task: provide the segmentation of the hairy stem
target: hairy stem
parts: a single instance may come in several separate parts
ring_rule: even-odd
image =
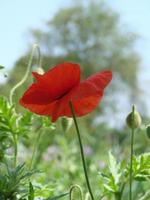
[[[21,80],[21,81],[16,84],[11,90],[10,92],[9,99],[11,106],[13,103],[13,96],[15,92],[27,79],[31,69],[33,61],[33,57],[34,57],[35,50],[37,50],[38,56],[38,67],[41,67],[41,62],[42,62],[40,50],[39,46],[36,44],[34,45],[33,46],[29,60],[26,72],[24,76]]]
[[[82,142],[79,129],[78,126],[78,125],[75,114],[72,103],[70,102],[69,101],[69,105],[73,118],[76,129],[77,134],[79,143],[81,156],[82,160],[83,167],[86,181],[89,192],[92,200],[94,200],[94,198],[91,188],[88,176],[86,165],[84,153],[83,148]]]
[[[131,141],[130,152],[131,150],[130,157],[130,174],[129,179],[130,177],[129,182],[129,199],[132,200],[132,178],[133,180],[132,176],[133,166],[132,167],[133,163],[133,152],[134,138],[134,134],[135,130],[134,125],[131,130]],[[133,105],[132,112],[132,117],[133,119],[132,119],[134,123],[134,106]]]
[[[29,169],[30,168],[31,170],[34,165],[34,162],[36,155],[38,147],[42,132],[39,130],[37,134],[37,137],[34,144],[32,155],[30,165]],[[37,128],[40,129],[40,128],[41,127]]]
[[[18,166],[17,165],[17,160],[18,148],[17,139],[17,135],[15,134],[13,134],[14,146],[14,167]]]
[[[115,199],[117,200],[121,200],[121,193],[119,192],[115,194]]]
[[[80,194],[80,199],[83,200],[83,195],[82,190],[79,185],[73,185],[70,189],[69,196],[69,200],[73,200],[73,191],[76,189],[78,189]]]

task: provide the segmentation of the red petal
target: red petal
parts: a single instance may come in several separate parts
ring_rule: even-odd
[[[92,82],[93,82],[95,86],[96,87],[100,89],[103,89],[108,85],[112,78],[112,72],[108,70],[109,71],[105,71],[99,72],[91,76],[86,80]]]
[[[58,117],[62,116],[66,116],[71,117],[72,115],[70,111],[69,105],[69,101],[71,101],[73,105],[74,111],[75,109],[76,116],[82,116],[87,114],[93,111],[97,106],[103,95],[103,91],[104,89],[112,79],[112,73],[109,71],[105,71],[96,74],[90,77],[85,81],[84,81],[79,85],[70,91],[70,93],[66,95],[58,101],[57,102],[55,105],[52,115],[52,121],[56,121]]]
[[[21,97],[21,102],[24,102],[26,104],[39,104],[37,105],[47,104],[51,102],[52,102],[53,99],[52,99],[50,94],[47,88],[46,88],[42,85],[38,83],[33,83],[24,94],[22,98]]]
[[[38,82],[39,81],[42,80],[42,76],[44,75],[39,74],[36,72],[32,72],[32,74],[35,78]]]
[[[23,107],[24,107],[30,110],[30,111],[40,115],[43,115],[52,116],[53,109],[56,103],[56,101],[53,102],[48,104],[42,105],[33,104],[29,104],[25,103],[21,98],[19,102]]]
[[[41,75],[35,72],[32,73],[35,78],[36,78],[37,82],[32,84],[29,88],[24,94],[20,101],[21,105],[25,106],[26,108],[30,107],[28,108],[33,112],[34,112],[32,108],[33,107],[37,106],[36,109],[40,108],[40,111],[36,110],[36,114],[38,112],[40,115],[41,107],[38,107],[38,105],[44,105],[49,104],[62,96],[69,91],[76,85],[79,83],[80,79],[80,69],[79,65],[70,63],[66,63],[58,65],[47,72],[43,75]],[[43,109],[42,112],[43,114]]]
[[[108,71],[101,72],[89,77],[86,81],[84,81],[79,84],[80,74],[80,69],[78,65],[69,63],[65,63],[57,66],[49,71],[43,75],[37,75],[35,72],[34,75],[38,81],[32,85],[25,93],[21,100],[20,99],[20,104],[27,108],[31,111],[41,115],[48,115],[52,116],[52,121],[56,121],[60,116],[66,116],[71,117],[72,115],[70,111],[69,105],[69,101],[72,101],[73,106],[76,114],[76,116],[82,116],[89,113],[95,109],[102,97],[104,88],[106,87],[112,78],[112,72]]]
[[[62,63],[64,64],[60,64],[54,67],[44,74],[42,75],[36,74],[38,73],[33,72],[34,77],[38,80],[37,81],[43,85],[44,85],[44,87],[48,89],[51,96],[51,99],[56,100],[54,99],[60,98],[69,91],[80,82],[80,67],[78,64],[68,63]]]

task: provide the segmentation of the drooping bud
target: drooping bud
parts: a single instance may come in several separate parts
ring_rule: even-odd
[[[45,73],[42,67],[38,67],[35,71],[39,74],[42,75]]]
[[[61,124],[64,132],[67,132],[70,128],[72,126],[72,122],[73,122],[72,118],[62,117],[61,120]]]
[[[134,105],[133,104],[132,110],[133,111],[129,113],[126,119],[126,122],[129,128],[133,129],[138,128],[140,127],[141,123],[142,122],[141,117],[139,113],[136,109]]]
[[[150,126],[149,124],[146,128],[146,133],[148,138],[150,139]]]

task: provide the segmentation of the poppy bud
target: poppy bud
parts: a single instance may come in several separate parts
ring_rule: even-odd
[[[146,128],[146,133],[148,138],[150,139],[150,126],[149,124]]]
[[[43,75],[45,73],[43,69],[44,68],[38,67],[36,71],[38,74]]]
[[[73,122],[72,118],[62,117],[61,120],[61,124],[64,132],[67,132],[70,128],[72,126],[72,122]]]
[[[131,128],[131,129],[140,127],[141,123],[142,122],[141,117],[137,110],[136,111],[135,106],[132,107],[132,112],[129,113],[126,119],[126,122],[129,128]]]

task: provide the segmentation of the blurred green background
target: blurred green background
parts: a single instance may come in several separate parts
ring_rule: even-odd
[[[27,2],[25,11],[21,13],[23,4],[13,1],[16,10],[12,10],[17,20],[20,16],[23,21],[34,21],[33,28],[31,23],[26,35],[26,39],[18,40],[18,43],[25,41],[25,48],[20,47],[12,43],[10,47],[11,51],[7,45],[8,51],[0,46],[1,52],[0,58],[4,56],[5,60],[0,60],[0,64],[5,65],[9,64],[1,73],[1,77],[0,94],[8,97],[11,89],[17,82],[21,80],[26,70],[32,46],[35,43],[39,44],[42,57],[42,66],[45,71],[55,65],[67,61],[81,64],[83,79],[99,70],[109,69],[113,71],[113,80],[110,86],[106,90],[105,95],[102,102],[99,106],[93,113],[78,120],[82,134],[88,164],[93,185],[96,183],[97,192],[100,184],[98,175],[96,180],[95,175],[102,169],[106,168],[108,157],[108,151],[111,149],[113,153],[120,160],[128,160],[129,150],[129,130],[125,124],[125,119],[131,108],[133,103],[141,113],[143,120],[143,126],[149,122],[148,93],[147,91],[149,82],[148,77],[149,68],[147,60],[147,48],[141,50],[142,44],[139,32],[133,26],[122,21],[125,17],[122,9],[120,15],[116,10],[124,6],[112,1],[62,1],[53,2],[51,1]],[[80,159],[78,152],[74,126],[71,127],[68,132],[64,132],[61,125],[61,119],[56,123],[56,129],[46,130],[40,141],[39,150],[39,154],[37,158],[36,167],[45,171],[48,176],[42,176],[42,182],[51,183],[52,190],[56,187],[56,191],[64,191],[72,183],[84,184],[84,178],[81,172],[83,166],[79,167]],[[149,151],[149,142],[142,127],[135,139],[135,152],[138,153]],[[25,155],[29,157],[32,150],[32,141],[36,136],[33,130],[29,135],[30,141],[22,141],[20,148],[20,160],[25,160]],[[6,12],[0,22],[13,27],[14,34],[3,29],[3,33],[7,32],[6,35],[11,42],[19,30],[18,25],[14,22],[10,23],[6,16]],[[14,99],[17,111],[23,112],[26,111],[18,105],[18,101],[24,91],[32,81],[31,75],[23,86],[16,91]],[[41,15],[46,19],[37,21],[34,15],[34,11],[41,13],[47,12],[49,16]],[[150,17],[146,9],[150,4],[148,0],[143,7],[143,13],[137,12],[140,16],[147,15],[144,19]],[[119,1],[125,4],[126,10],[136,7],[141,8],[135,0],[135,4],[128,1],[128,5],[123,1]],[[1,1],[2,7],[11,8],[10,2],[5,2]],[[36,54],[33,65],[33,70],[36,70],[37,60]],[[11,52],[16,59],[14,64]],[[26,19],[22,19],[22,15],[26,16]],[[145,40],[146,44],[150,40]],[[12,61],[13,65],[8,62]]]

